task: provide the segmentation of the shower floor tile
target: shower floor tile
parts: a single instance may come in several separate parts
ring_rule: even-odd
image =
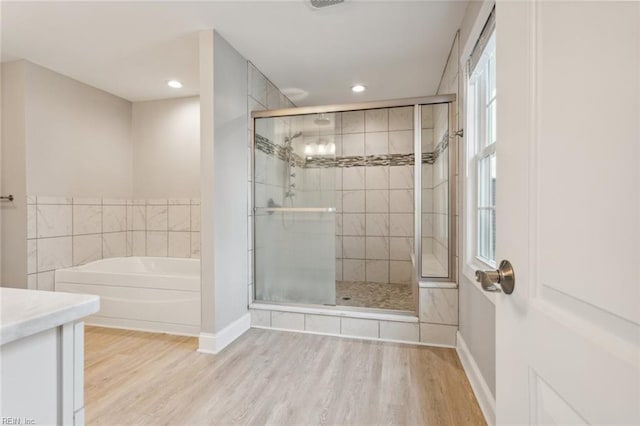
[[[360,307],[386,309],[409,311],[414,311],[414,305],[411,285],[403,284],[374,283],[368,282],[336,281],[336,305],[341,306]]]

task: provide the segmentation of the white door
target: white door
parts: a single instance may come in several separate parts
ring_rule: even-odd
[[[497,420],[499,424],[640,424],[640,6],[640,2],[498,2],[496,10],[498,118],[497,143],[497,259],[508,259],[514,265],[516,281],[513,295],[498,294],[496,309]]]

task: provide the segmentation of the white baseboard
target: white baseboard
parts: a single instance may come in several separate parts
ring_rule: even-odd
[[[488,425],[492,426],[496,424],[496,404],[495,399],[481,373],[460,332],[458,330],[457,337],[457,345],[456,349],[461,362],[486,421]]]
[[[251,314],[248,312],[241,317],[227,326],[216,334],[208,333],[200,333],[199,338],[199,345],[198,352],[212,354],[217,354],[223,349],[247,331],[251,325]]]

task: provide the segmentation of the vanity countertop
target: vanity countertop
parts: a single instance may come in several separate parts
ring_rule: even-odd
[[[92,295],[77,294],[8,288],[0,288],[0,346],[13,341],[74,321],[97,312],[100,306],[99,297]]]

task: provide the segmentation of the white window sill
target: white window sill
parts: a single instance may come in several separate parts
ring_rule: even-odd
[[[483,290],[481,284],[475,280],[475,270],[490,270],[495,268],[477,259],[473,259],[473,260],[466,263],[463,269],[462,273],[463,277],[467,279],[472,286],[473,286],[482,294],[495,306],[498,292],[488,292]]]

